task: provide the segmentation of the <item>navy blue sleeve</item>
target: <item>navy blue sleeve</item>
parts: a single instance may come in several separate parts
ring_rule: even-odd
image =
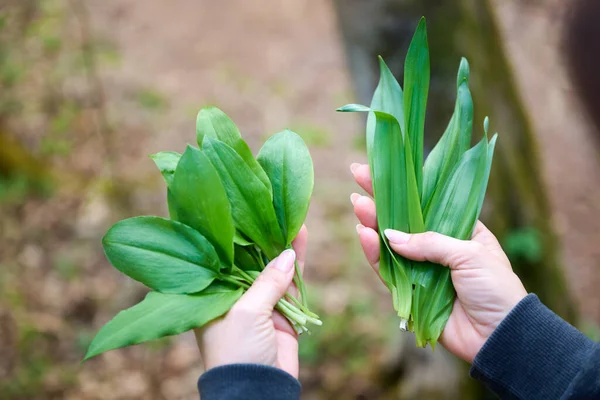
[[[596,344],[544,306],[535,294],[530,294],[519,303],[502,322],[486,342],[475,358],[471,370],[472,377],[483,382],[490,389],[503,399],[585,399],[600,398],[600,345]]]
[[[209,370],[200,377],[198,384],[201,400],[272,400],[296,400],[300,398],[301,386],[299,381],[283,370],[269,366],[250,364],[233,364],[217,367]]]

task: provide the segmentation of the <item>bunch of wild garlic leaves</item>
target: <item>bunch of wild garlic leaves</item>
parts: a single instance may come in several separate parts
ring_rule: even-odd
[[[151,156],[160,170],[167,184],[167,197],[170,219],[148,216],[125,219],[112,226],[102,241],[106,256],[113,266],[123,273],[149,287],[152,291],[138,304],[121,312],[101,328],[89,347],[85,360],[109,350],[181,333],[203,325],[225,314],[251,285],[269,261],[291,246],[306,217],[313,188],[314,174],[311,156],[303,140],[296,134],[288,130],[278,133],[267,140],[255,158],[233,121],[219,109],[208,106],[199,112],[196,125],[198,148],[189,145],[182,155],[175,152],[161,152]],[[300,300],[287,295],[275,306],[299,333],[308,331],[307,323],[321,325],[320,318],[308,309],[304,282],[297,264],[294,280],[300,292]]]
[[[470,238],[481,211],[489,176],[496,139],[495,134],[489,142],[487,134],[489,123],[487,117],[484,122],[484,137],[470,149],[473,117],[473,104],[469,88],[469,65],[465,58],[461,60],[457,81],[457,97],[453,114],[446,130],[423,165],[423,142],[426,106],[430,79],[430,64],[425,19],[421,18],[405,58],[404,79],[404,91],[380,57],[380,80],[369,107],[353,104],[342,107],[337,111],[354,112],[368,112],[366,133],[368,158],[371,172],[381,248],[379,272],[392,294],[394,307],[400,318],[400,328],[415,331],[417,346],[425,347],[428,342],[434,348],[450,315],[455,297],[449,269],[432,263],[410,261],[393,253],[383,233],[386,228],[412,233],[433,231],[464,240]]]

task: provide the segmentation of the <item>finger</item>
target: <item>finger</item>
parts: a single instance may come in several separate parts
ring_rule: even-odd
[[[306,257],[306,253],[308,238],[308,231],[305,225],[302,226],[296,238],[292,241],[292,245],[296,254],[296,259],[298,263],[301,272],[303,272]]]
[[[483,246],[479,243],[471,241],[465,241],[457,239],[434,232],[428,232],[417,234],[411,234],[389,229],[384,232],[389,241],[390,247],[397,253],[409,259],[417,261],[428,261],[450,267],[452,269],[459,269],[463,266],[468,265],[478,264]]]
[[[357,230],[359,235],[359,239],[364,253],[366,257],[368,262],[377,275],[381,281],[385,284],[379,273],[380,248],[379,241],[379,236],[377,232],[370,228],[365,227],[361,225],[357,225]]]
[[[275,329],[280,331],[285,332],[295,337],[298,336],[296,332],[287,318],[286,318],[278,311],[274,311],[272,317]]]
[[[294,269],[295,254],[294,250],[288,249],[270,262],[268,266],[264,269],[244,295],[241,297],[236,306],[258,311],[263,310],[271,310],[284,295],[293,279]]]
[[[472,236],[472,240],[476,241],[482,244],[491,249],[496,248],[501,248],[500,244],[495,236],[481,221],[477,221],[477,223]]]
[[[379,241],[379,236],[377,232],[372,229],[359,224],[357,226],[357,230],[362,248],[366,258],[368,262],[373,268],[378,273],[379,265],[380,252]]]
[[[502,263],[512,270],[512,267],[508,258],[494,234],[480,221],[478,221],[474,230],[472,241],[480,243],[488,250],[495,255],[501,259],[502,259],[506,262]]]
[[[351,171],[353,174],[356,182],[368,193],[373,196],[372,182],[370,173],[369,164],[363,164],[353,163],[350,167]]]
[[[377,223],[376,210],[374,201],[370,198],[366,196],[362,196],[354,192],[351,196],[351,201],[354,207],[354,211],[361,224],[365,226],[374,230],[377,230]]]
[[[296,259],[298,266],[301,275],[303,275],[304,270],[306,253],[308,237],[308,231],[305,225],[302,225],[301,229],[295,239],[292,241],[292,245],[296,253]],[[295,283],[293,281],[288,290],[288,292],[291,296],[298,297],[298,289]]]

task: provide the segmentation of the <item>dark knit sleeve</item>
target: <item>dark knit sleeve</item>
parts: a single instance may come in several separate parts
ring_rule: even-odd
[[[209,370],[200,377],[198,384],[201,400],[259,400],[296,400],[300,398],[301,386],[297,379],[280,369],[263,365],[247,364],[233,364],[217,367]]]
[[[482,382],[503,399],[561,399],[600,398],[600,348],[575,328],[560,318],[541,303],[537,296],[530,294],[519,303],[500,324],[476,356],[471,369],[471,376]]]

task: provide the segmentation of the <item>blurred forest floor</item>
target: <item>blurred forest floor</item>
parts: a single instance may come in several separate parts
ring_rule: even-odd
[[[197,347],[192,334],[107,353],[82,365],[78,364],[97,329],[120,310],[142,299],[145,290],[113,269],[104,258],[99,240],[113,222],[132,215],[167,215],[164,183],[147,155],[162,150],[182,151],[187,143],[195,143],[195,116],[200,107],[215,104],[231,116],[255,152],[268,136],[287,127],[300,133],[309,146],[315,163],[316,187],[307,223],[310,234],[307,275],[312,303],[325,319],[325,325],[301,339],[303,398],[375,398],[378,369],[401,354],[395,320],[387,297],[386,291],[365,263],[357,241],[349,195],[356,190],[348,169],[350,162],[365,160],[360,119],[334,113],[336,107],[354,101],[332,9],[327,1],[294,2],[279,0],[259,3],[241,0],[220,1],[44,0],[38,13],[42,16],[14,59],[22,82],[10,94],[22,103],[17,112],[5,111],[0,120],[0,128],[17,137],[44,163],[40,168],[59,173],[58,185],[38,190],[22,178],[4,184],[1,189],[0,306],[0,398],[15,399],[197,399],[196,381],[202,370]],[[586,315],[600,319],[597,293],[600,233],[597,159],[580,116],[573,139],[544,124],[535,125],[540,134],[542,155],[568,258],[573,257],[571,287],[582,304],[588,299],[598,306],[584,308]],[[442,352],[441,370],[419,371],[421,384],[448,382],[447,397],[457,393],[457,373]],[[521,35],[507,25],[513,41],[507,42],[527,85],[536,65],[527,66],[529,55],[513,42]],[[556,91],[549,99],[543,89],[529,93],[534,123],[554,112],[541,100],[556,101]],[[406,386],[397,390],[408,397],[413,389]]]

